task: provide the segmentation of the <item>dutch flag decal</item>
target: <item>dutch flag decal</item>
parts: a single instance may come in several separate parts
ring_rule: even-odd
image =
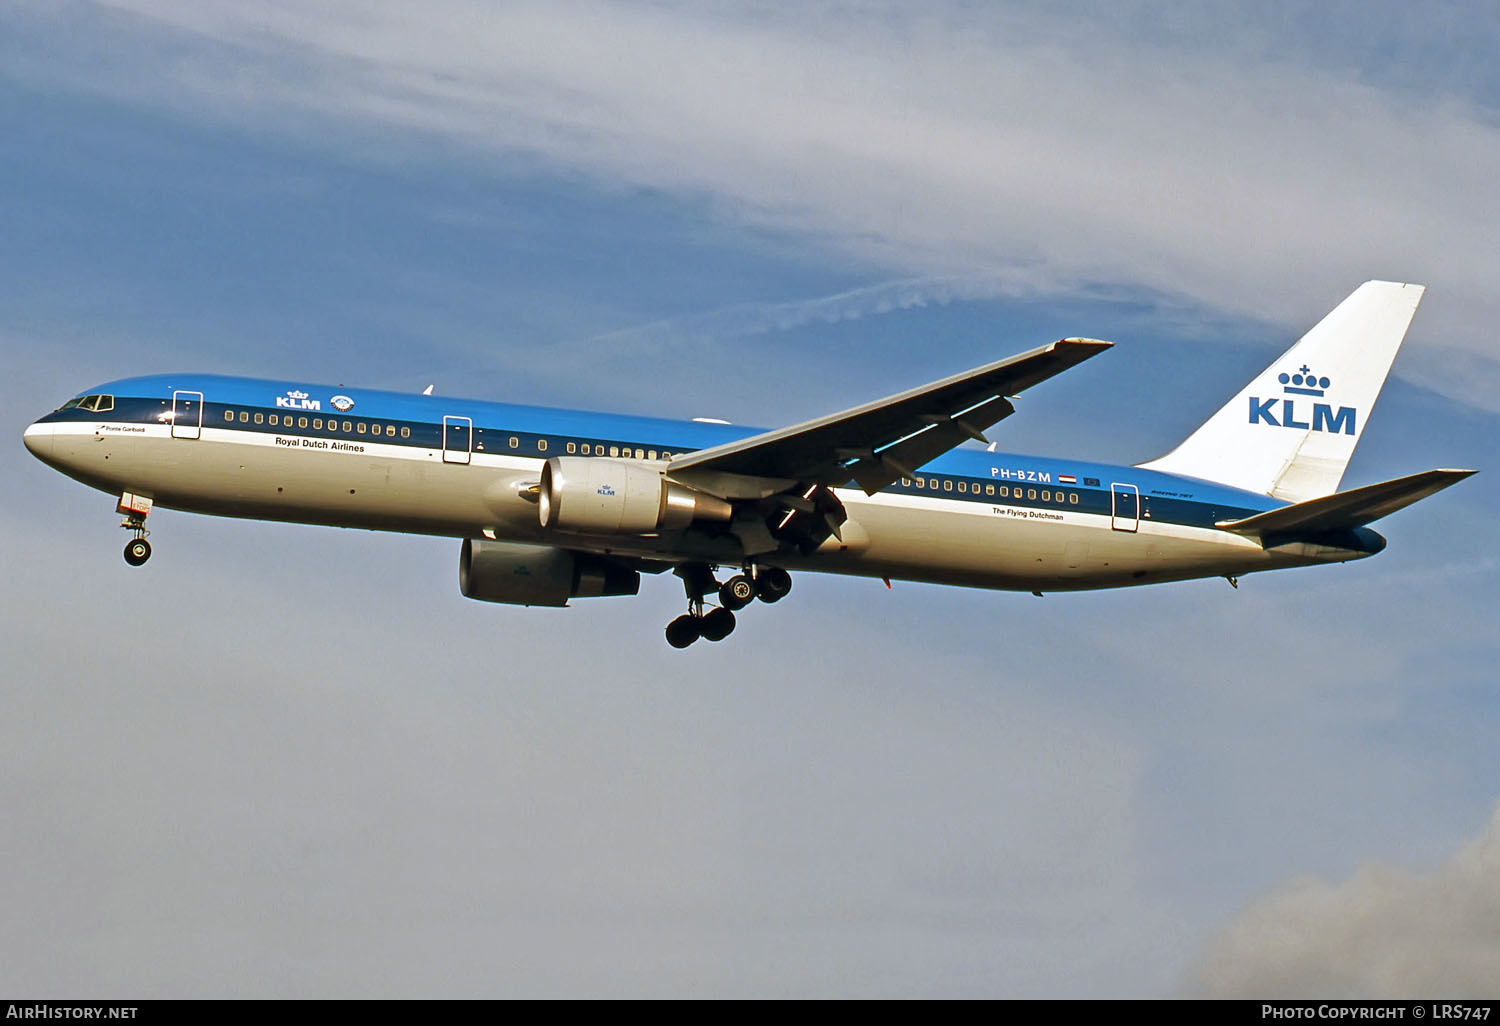
[[[1061,473],[1058,477],[1058,482],[1062,484],[1076,484],[1077,478],[1072,475],[1062,475]]]

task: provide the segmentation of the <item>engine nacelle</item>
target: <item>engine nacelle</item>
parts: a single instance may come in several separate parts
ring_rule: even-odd
[[[694,521],[730,521],[734,510],[727,501],[668,481],[659,469],[623,461],[576,457],[553,457],[543,466],[538,505],[539,520],[543,527],[578,533],[641,534],[684,528]]]
[[[466,597],[482,601],[535,606],[566,606],[570,598],[638,594],[641,574],[598,557],[549,546],[467,539],[462,544],[459,572],[460,591]]]

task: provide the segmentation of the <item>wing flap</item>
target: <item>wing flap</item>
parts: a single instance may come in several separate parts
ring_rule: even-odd
[[[849,474],[867,494],[872,494],[900,478],[913,476],[917,469],[970,438],[987,443],[982,431],[1015,412],[1013,404],[1004,396],[997,396],[957,416],[922,418],[929,422],[928,426],[880,451],[847,466]]]
[[[1298,503],[1239,520],[1218,522],[1215,526],[1243,536],[1261,538],[1309,535],[1363,526],[1455,484],[1476,472],[1472,470],[1435,469],[1428,471]]]
[[[752,477],[800,480],[838,487],[853,478],[867,493],[875,492],[970,438],[984,439],[983,431],[1015,410],[1008,398],[1109,348],[1112,343],[1072,337],[911,390],[821,418],[674,458],[669,465],[669,474],[704,470]]]

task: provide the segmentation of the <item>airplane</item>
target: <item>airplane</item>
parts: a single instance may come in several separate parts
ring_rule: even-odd
[[[794,570],[1045,594],[1224,576],[1233,585],[1250,572],[1360,560],[1383,550],[1386,540],[1366,525],[1468,477],[1472,470],[1437,469],[1340,492],[1338,487],[1425,287],[1373,280],[1362,285],[1176,448],[1135,467],[997,452],[984,433],[1015,411],[1015,396],[1111,347],[1111,342],[1072,337],[841,412],[769,432],[704,420],[679,421],[525,406],[287,381],[183,374],[126,378],[91,388],[25,428],[24,443],[43,463],[114,497],[128,533],[125,562],[139,567],[152,555],[145,520],[156,506],[204,514],[460,538],[459,583],[463,596],[493,603],[564,607],[572,598],[637,595],[643,574],[674,572],[683,582],[688,608],[664,630],[673,648],[726,638],[750,602],[776,602],[789,593]]]

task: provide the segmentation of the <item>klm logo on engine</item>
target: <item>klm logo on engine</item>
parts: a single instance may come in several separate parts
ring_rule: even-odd
[[[311,399],[306,392],[293,390],[288,392],[283,396],[277,396],[275,402],[277,407],[283,408],[320,411],[320,401]]]
[[[608,484],[603,484],[596,490],[596,494],[603,496],[613,497],[616,493],[612,485]]]
[[[1312,401],[1308,412],[1308,399],[1288,398],[1284,396],[1323,397],[1330,385],[1330,379],[1312,374],[1308,366],[1304,364],[1297,373],[1280,373],[1278,379],[1283,386],[1284,397],[1263,399],[1253,395],[1249,397],[1249,423],[1333,433],[1356,434],[1356,412],[1354,408],[1341,406],[1336,409],[1329,403]]]

